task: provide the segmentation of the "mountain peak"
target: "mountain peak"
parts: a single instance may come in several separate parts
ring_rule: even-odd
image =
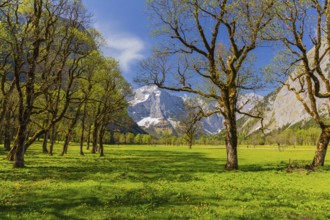
[[[144,86],[135,90],[134,91],[134,96],[129,102],[129,106],[128,110],[129,114],[137,124],[150,133],[155,134],[160,130],[165,129],[169,129],[176,133],[176,128],[179,122],[184,119],[185,113],[185,103],[192,98],[186,95],[180,97],[172,94],[164,90],[159,89],[157,86]],[[207,118],[202,119],[201,121],[204,132],[210,134],[218,134],[223,128],[223,120],[222,116],[218,114],[215,114]],[[262,98],[255,94],[244,94],[242,96],[241,105],[247,105],[242,109],[249,110]],[[217,102],[206,102],[201,99],[193,101],[207,109],[211,110],[217,107]]]
[[[147,101],[152,94],[155,96],[160,96],[161,92],[159,88],[155,85],[151,85],[153,86],[144,86],[137,89],[133,90],[133,96],[131,100],[129,100],[129,105],[132,106],[136,105],[143,102]]]
[[[139,88],[135,90],[135,92],[148,93],[156,92],[160,92],[160,88],[159,90],[158,86],[154,85],[150,85],[148,86],[144,86]]]

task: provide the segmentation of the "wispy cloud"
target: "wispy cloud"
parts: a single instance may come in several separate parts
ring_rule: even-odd
[[[112,56],[118,60],[120,64],[122,71],[127,72],[130,70],[131,65],[135,62],[140,60],[144,58],[143,52],[145,48],[145,43],[139,38],[138,37],[127,34],[121,33],[116,33],[118,34],[114,34],[111,36],[106,38],[107,47],[105,48],[104,52],[108,55]]]
[[[110,56],[118,60],[120,65],[121,70],[125,73],[129,72],[133,64],[140,60],[144,58],[143,52],[144,54],[146,47],[145,43],[142,39],[135,35],[126,31],[123,31],[117,27],[121,25],[115,23],[109,24],[110,23],[105,24],[97,23],[95,25],[96,29],[100,31],[104,37],[106,41],[106,45],[103,49],[103,51],[106,56]]]

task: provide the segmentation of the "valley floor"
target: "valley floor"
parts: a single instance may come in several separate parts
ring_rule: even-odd
[[[143,146],[106,146],[105,150],[106,156],[101,158],[88,152],[83,156],[79,156],[78,146],[72,146],[64,157],[59,156],[61,145],[56,146],[57,151],[53,157],[41,154],[41,144],[36,144],[26,153],[26,169],[12,169],[12,164],[4,159],[0,160],[0,219],[137,219],[330,219],[330,162],[328,158],[324,168],[315,172],[309,172],[301,168],[310,162],[314,154],[314,147],[290,147],[281,152],[275,147],[240,147],[239,154],[240,170],[232,172],[224,171],[225,149],[221,147],[197,146],[190,150],[185,147]],[[5,154],[1,145],[0,156],[4,158]],[[287,169],[289,164],[294,169]]]

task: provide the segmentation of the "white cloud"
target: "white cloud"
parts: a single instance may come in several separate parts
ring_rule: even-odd
[[[135,36],[130,35],[121,33],[112,33],[114,34],[109,34],[110,36],[106,38],[107,47],[103,50],[105,54],[113,57],[119,61],[121,69],[125,72],[127,72],[130,70],[130,66],[135,62],[140,60],[144,58],[143,52],[145,48],[145,45],[143,41],[139,38]]]
[[[143,40],[137,36],[131,33],[121,30],[121,24],[114,21],[112,22],[106,22],[108,23],[100,22],[94,23],[94,27],[101,32],[106,41],[106,46],[102,49],[105,55],[112,57],[118,60],[120,65],[121,70],[125,73],[129,72],[131,67],[135,62],[140,60],[144,58],[143,52],[147,48]]]

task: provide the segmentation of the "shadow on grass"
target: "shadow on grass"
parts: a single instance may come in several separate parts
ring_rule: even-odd
[[[36,181],[44,179],[54,179],[66,181],[79,181],[89,179],[97,174],[98,180],[118,181],[127,180],[135,182],[150,182],[158,180],[164,180],[184,182],[196,180],[195,173],[217,173],[226,171],[223,168],[225,161],[220,159],[208,158],[203,153],[195,152],[183,152],[155,150],[130,150],[128,151],[114,151],[101,159],[98,155],[94,155],[87,157],[69,157],[50,157],[46,155],[36,155],[30,158],[26,169],[20,170],[0,170],[0,175],[3,179],[13,181],[18,179],[23,180],[29,180]]]
[[[311,170],[306,168],[310,163],[312,161],[308,160],[300,160],[298,161],[293,161],[292,163],[284,162],[283,161],[278,163],[265,163],[261,165],[255,164],[248,164],[240,165],[239,167],[239,171],[246,172],[258,172],[277,171],[286,171],[290,170],[292,171],[297,170],[301,171],[302,170],[308,171],[310,172]],[[329,171],[330,169],[330,165],[326,165],[319,169],[319,171]],[[318,169],[314,170],[317,171],[317,170]]]
[[[82,197],[76,198],[75,195],[76,191],[72,190],[64,190],[62,194],[50,195],[45,194],[32,197],[27,197],[23,203],[23,198],[21,198],[21,201],[14,204],[0,204],[0,213],[1,219],[33,219],[36,215],[39,220],[41,215],[45,219],[68,219],[77,220],[86,219],[84,216],[84,210],[88,205],[94,207],[94,209],[98,207],[102,207],[104,205],[96,196]]]
[[[195,187],[198,183],[201,190],[206,179],[201,180],[204,174],[214,174],[226,172],[224,168],[225,159],[209,158],[206,154],[199,152],[152,149],[148,150],[136,150],[132,148],[127,150],[114,150],[108,153],[105,157],[101,158],[97,155],[88,155],[84,157],[68,155],[64,157],[55,156],[51,157],[31,151],[28,157],[28,168],[19,170],[4,169],[0,171],[0,180],[16,182],[9,191],[16,197],[0,198],[0,219],[31,219],[35,216],[46,216],[50,219],[87,219],[83,216],[91,216],[95,219],[103,219],[110,217],[119,219],[137,218],[138,213],[146,214],[160,207],[179,207],[189,205],[201,210],[207,210],[207,205],[217,209],[220,203],[225,210],[235,206],[232,202],[246,203],[253,202],[254,196],[260,200],[264,197],[267,206],[273,205],[272,201],[277,199],[279,191],[275,190],[269,195],[271,188],[267,187],[257,189],[248,187],[239,189],[223,184],[223,190],[228,190],[228,193],[210,197],[213,191],[203,194],[203,189],[199,195],[184,191],[185,187]],[[288,163],[272,163],[254,164],[244,164],[240,166],[240,172],[284,171]],[[295,208],[290,202],[275,201],[273,207],[282,207],[283,203],[287,207]],[[120,188],[123,182],[131,184],[132,187]],[[177,182],[182,184],[179,189],[171,188]],[[85,212],[101,213],[99,217]],[[185,216],[194,217],[189,210]],[[221,184],[222,178],[214,177]],[[171,217],[178,219],[183,217],[179,215]],[[293,194],[301,195],[300,190]],[[169,188],[168,182],[174,183]],[[328,164],[324,169],[329,170]],[[302,164],[310,161],[301,161]],[[307,200],[303,196],[302,201]],[[213,215],[214,219],[220,219]],[[235,178],[236,174],[230,177]],[[105,184],[102,188],[101,183]]]
[[[110,181],[114,182],[118,181],[127,180],[134,182],[151,182],[159,180],[164,180],[182,182],[186,182],[194,180],[198,180],[196,173],[215,173],[228,172],[223,168],[226,162],[224,158],[208,158],[205,153],[185,151],[173,151],[156,149],[144,150],[135,150],[132,148],[127,150],[112,150],[104,157],[100,157],[96,154],[83,157],[76,155],[69,154],[64,157],[56,156],[52,157],[39,153],[39,149],[28,152],[27,158],[29,158],[26,169],[20,170],[0,170],[0,177],[5,180],[14,181],[18,179],[36,181],[46,179],[53,179],[67,181],[81,181],[93,178],[97,175],[98,180]],[[281,163],[246,164],[239,165],[239,172],[245,172],[284,171],[290,165],[286,162],[279,162]],[[311,161],[297,161],[304,166]],[[330,170],[330,165],[326,165],[322,170]],[[6,153],[1,148],[0,153]]]

